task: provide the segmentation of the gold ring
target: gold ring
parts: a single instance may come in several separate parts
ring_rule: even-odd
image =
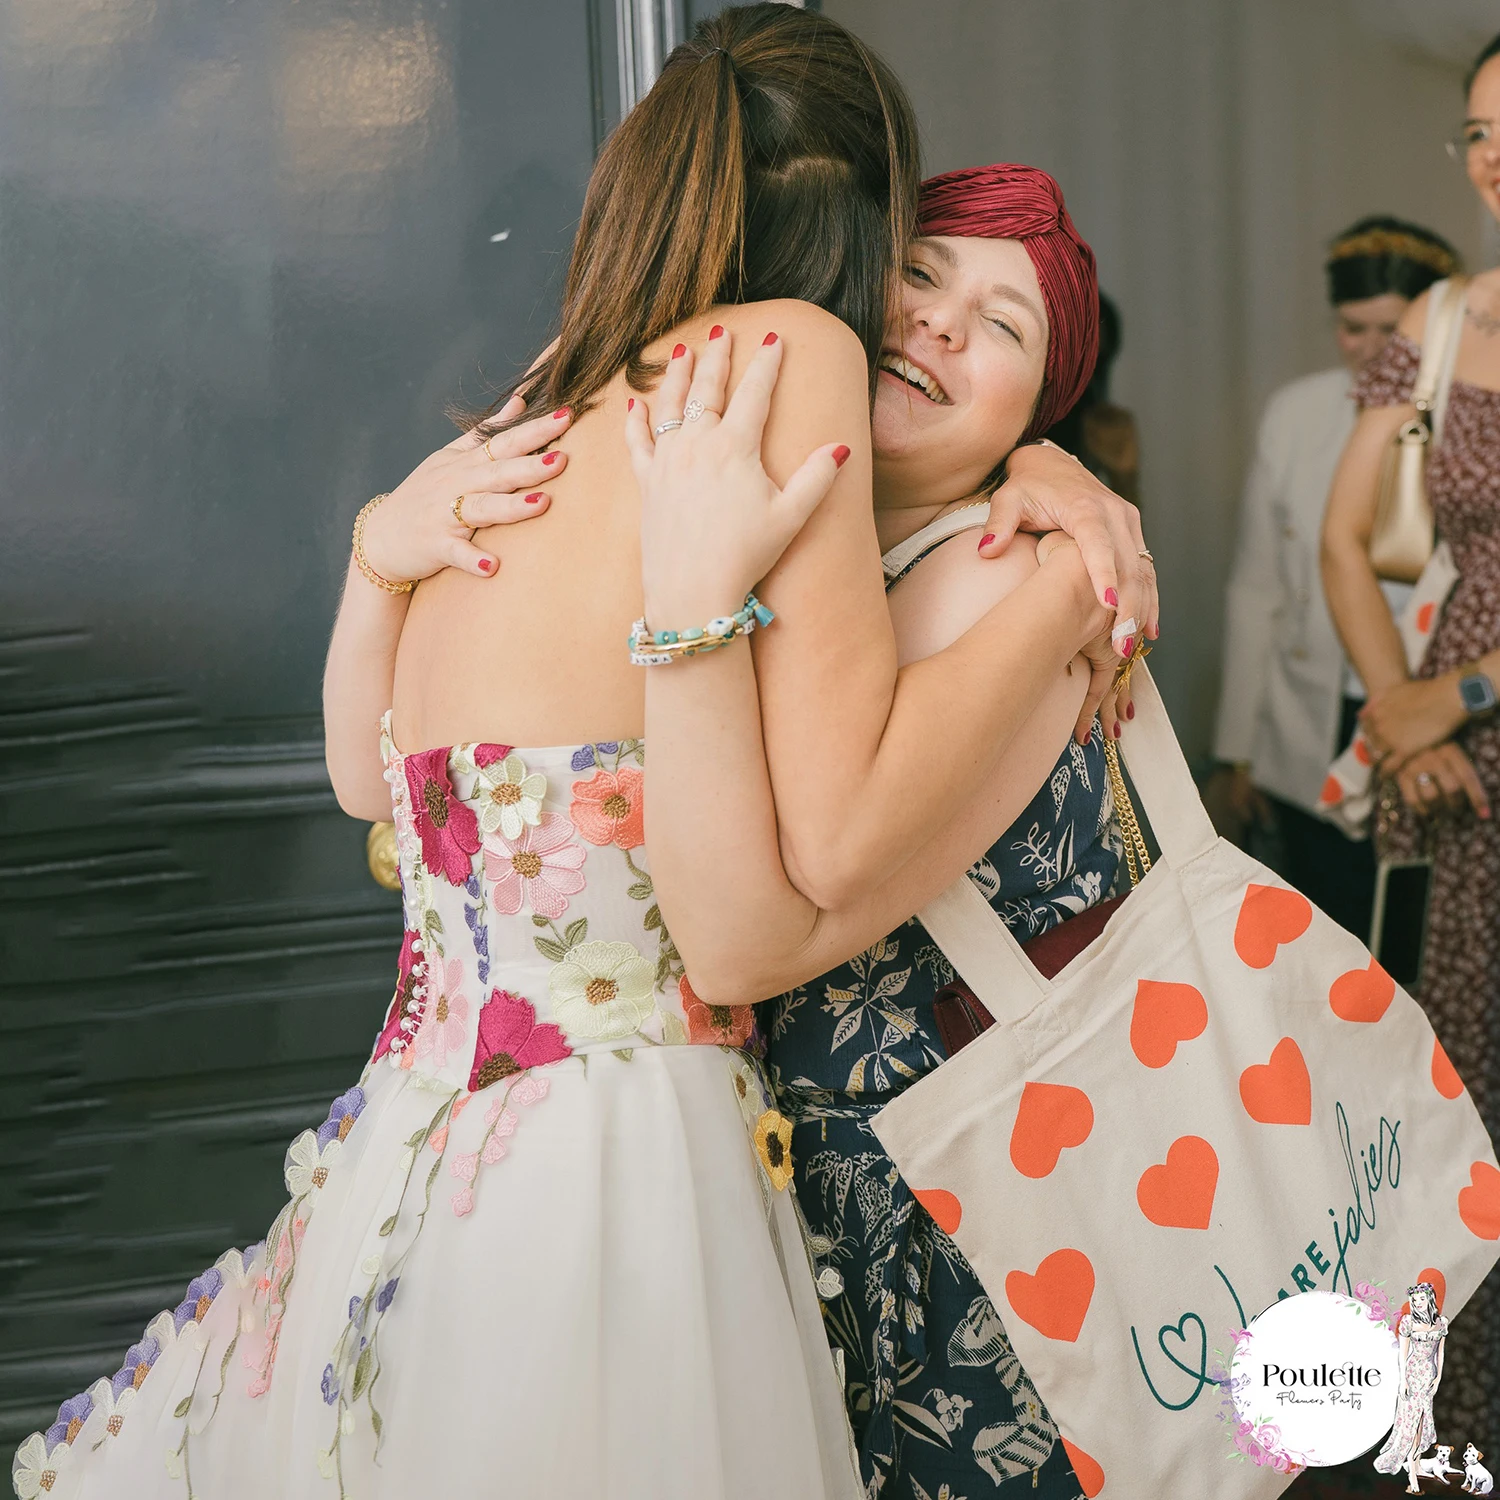
[[[482,445],[487,456],[491,462],[498,462],[498,460],[491,450],[490,445],[495,434],[488,436]]]
[[[459,525],[467,529],[473,529],[465,519],[462,512],[462,505],[465,498],[465,494],[459,494],[453,502],[452,511]]]
[[[1152,553],[1148,550],[1144,549],[1139,549],[1136,555],[1140,558],[1154,563],[1154,558]]]

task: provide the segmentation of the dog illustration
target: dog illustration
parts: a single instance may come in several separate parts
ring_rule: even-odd
[[[1437,1445],[1433,1457],[1419,1459],[1416,1468],[1418,1477],[1435,1478],[1447,1486],[1447,1476],[1464,1472],[1451,1466],[1452,1445]]]
[[[1493,1477],[1481,1462],[1483,1455],[1472,1442],[1466,1446],[1463,1456],[1465,1466],[1464,1471],[1464,1483],[1459,1487],[1464,1491],[1476,1495],[1490,1495],[1493,1491]]]

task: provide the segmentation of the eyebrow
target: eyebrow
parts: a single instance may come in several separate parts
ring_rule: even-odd
[[[1044,311],[1027,294],[1018,288],[1006,283],[994,283],[990,289],[991,294],[1009,298],[1019,303],[1031,312],[1044,329],[1048,324]],[[950,269],[957,265],[958,258],[951,247],[935,239],[923,237],[916,242]]]

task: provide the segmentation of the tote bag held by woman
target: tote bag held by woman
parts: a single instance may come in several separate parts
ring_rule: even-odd
[[[977,888],[964,878],[919,915],[996,1023],[875,1116],[873,1129],[918,1197],[973,1264],[1060,1431],[1086,1494],[1129,1500],[1246,1500],[1280,1494],[1291,1478],[1242,1457],[1214,1369],[1232,1356],[1234,1332],[1284,1294],[1378,1282],[1399,1296],[1420,1276],[1441,1285],[1451,1320],[1500,1255],[1500,1169],[1478,1113],[1421,1012],[1349,934],[1241,850],[1215,836],[1149,674],[1136,668],[1135,706],[1120,745],[1162,854],[1097,937],[1051,981],[1041,978]]]

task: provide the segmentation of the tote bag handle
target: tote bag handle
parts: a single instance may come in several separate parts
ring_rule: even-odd
[[[1159,864],[1180,868],[1213,847],[1218,840],[1156,687],[1144,663],[1137,663],[1130,678],[1136,716],[1124,726],[1120,746],[1142,806],[1162,852]],[[917,913],[921,922],[997,1023],[1018,1021],[1049,993],[1051,985],[1026,958],[1012,933],[966,874]]]

